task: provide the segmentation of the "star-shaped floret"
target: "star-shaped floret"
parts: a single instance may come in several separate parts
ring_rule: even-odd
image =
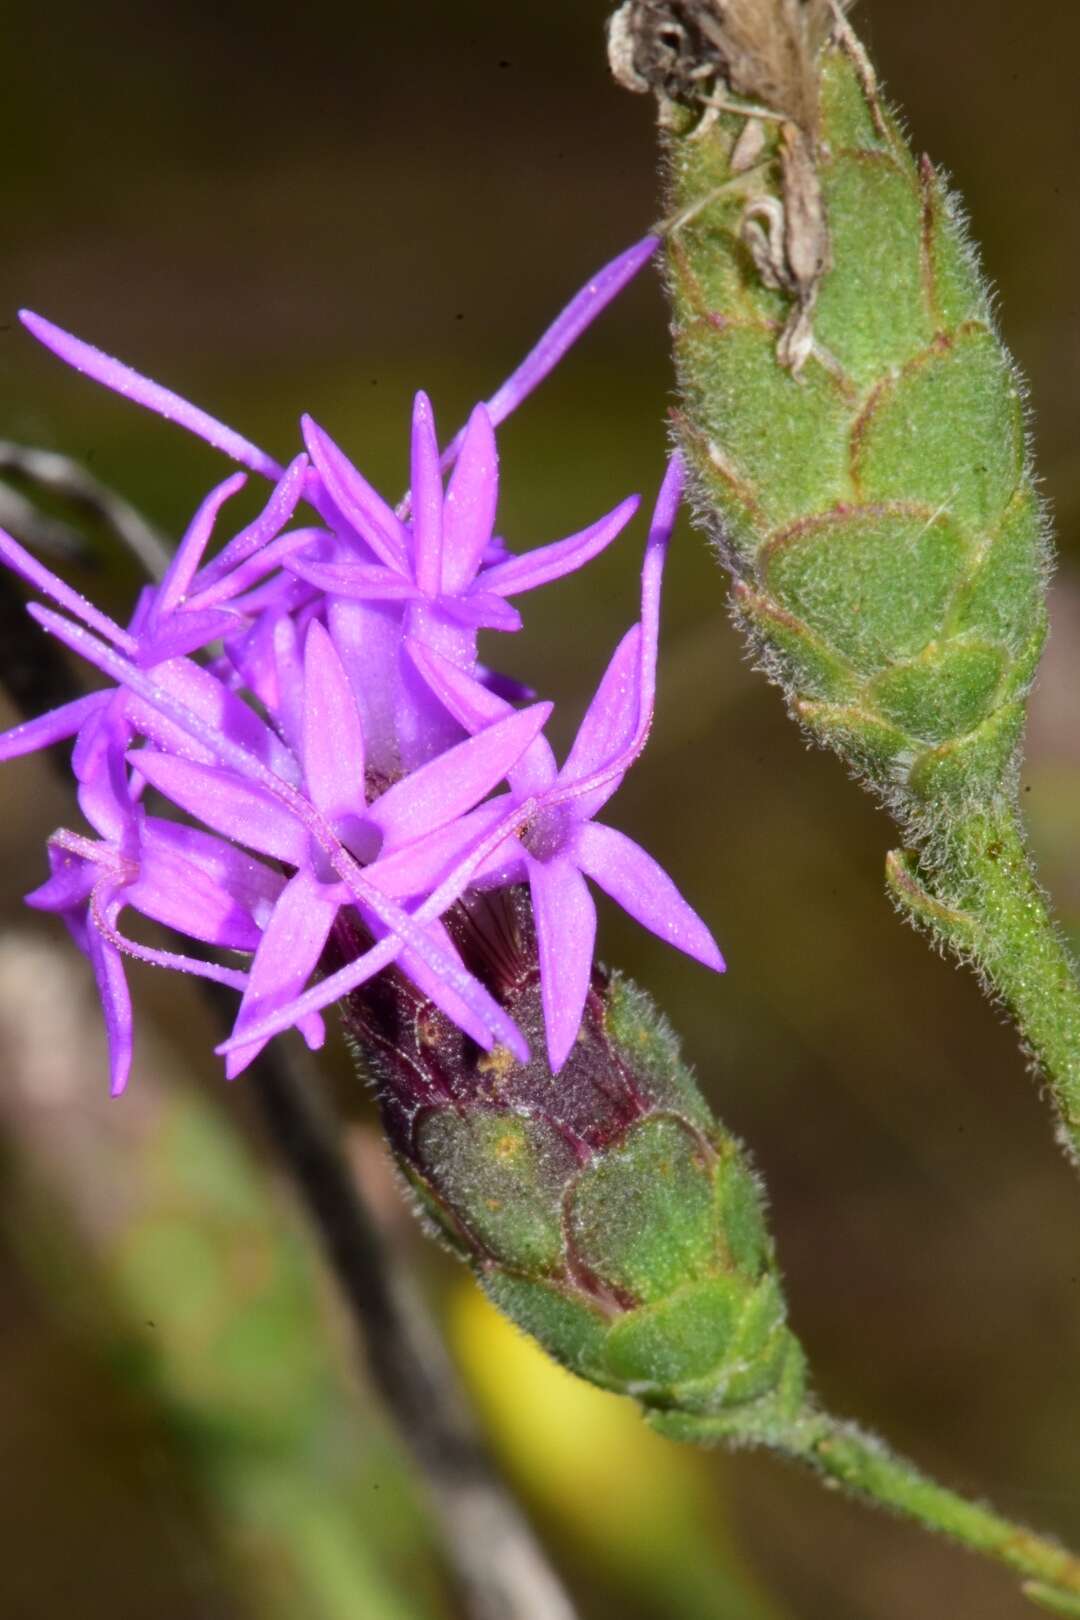
[[[470,875],[477,887],[529,882],[536,928],[549,1058],[553,1073],[561,1068],[577,1035],[592,969],[597,913],[585,879],[593,880],[645,927],[716,971],[723,971],[723,958],[710,932],[657,862],[623,833],[594,820],[644,746],[653,715],[661,574],[681,491],[681,466],[674,457],[654,512],[643,575],[641,622],[630,630],[617,647],[561,770],[546,739],[538,737],[509,775],[511,795],[499,797],[455,830],[461,845],[489,833],[494,821],[516,803],[524,819],[519,829],[502,841]],[[422,648],[413,652],[430,684],[466,729],[489,725],[509,706],[436,652]],[[457,853],[444,847],[438,857],[445,862]]]

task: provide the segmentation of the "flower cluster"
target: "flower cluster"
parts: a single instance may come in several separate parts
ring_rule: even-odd
[[[512,599],[581,567],[620,534],[638,506],[634,497],[569,538],[517,555],[494,533],[498,476],[494,426],[531,390],[594,314],[656,248],[648,237],[586,287],[519,369],[440,456],[431,404],[419,393],[412,416],[410,495],[396,509],[383,499],[321,427],[304,417],[303,450],[286,468],[193,406],[32,314],[22,318],[32,332],[77,369],[189,428],[272,483],[263,512],[206,560],[222,510],[246,479],[235,472],[201,502],[161,582],[144,588],[126,628],[89,604],[8,536],[0,534],[0,559],[57,607],[29,606],[34,619],[105,675],[109,685],[0,736],[0,760],[71,738],[80,809],[94,835],[60,829],[49,841],[51,875],[27,903],[60,914],[95,968],[108,1030],[113,1092],[123,1090],[131,1063],[133,1016],[122,964],[125,954],[216,979],[242,994],[234,1031],[222,1047],[230,1077],[241,1071],[275,1033],[296,1025],[313,1048],[323,1041],[322,1010],[393,962],[430,1001],[486,1050],[500,1043],[523,1060],[526,1042],[497,997],[466,968],[442,918],[468,893],[528,882],[534,916],[550,1070],[560,1070],[577,1036],[592,969],[596,913],[586,880],[590,878],[647,927],[716,970],[724,965],[711,935],[658,865],[628,837],[594,820],[645,743],[653,711],[661,573],[681,490],[681,466],[672,461],[652,519],[643,567],[641,617],[618,645],[561,770],[542,731],[553,708],[478,661],[479,630],[514,631],[522,622]],[[144,944],[120,929],[126,908],[199,942],[192,955]],[[357,947],[343,967],[326,947],[343,911]]]

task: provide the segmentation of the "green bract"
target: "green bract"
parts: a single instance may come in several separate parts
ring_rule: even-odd
[[[798,375],[777,361],[777,343],[791,300],[764,285],[742,229],[748,200],[778,188],[778,123],[765,124],[767,148],[752,172],[732,174],[732,156],[746,120],[728,114],[703,131],[698,113],[683,114],[684,132],[667,139],[673,206],[684,210],[726,187],[670,238],[669,279],[675,314],[675,352],[684,403],[678,430],[695,479],[698,507],[735,579],[735,609],[798,719],[872,785],[913,833],[974,805],[1009,782],[1015,768],[1026,696],[1044,639],[1048,541],[1026,454],[1021,384],[997,334],[960,211],[928,159],[918,163],[851,57],[833,43],[822,52],[818,166],[832,253],[813,312],[813,346]]]
[[[424,1212],[474,1270],[492,1299],[561,1363],[597,1385],[636,1397],[651,1415],[675,1412],[725,1416],[757,1432],[800,1411],[804,1395],[803,1356],[790,1331],[755,1177],[739,1144],[716,1122],[684,1064],[670,1030],[642,991],[618,976],[592,990],[578,1039],[560,1075],[552,1077],[542,1048],[524,1065],[502,1051],[486,1057],[439,1015],[401,1019],[392,1050],[372,1047],[358,997],[349,1002],[348,1021],[358,1036],[364,1066],[376,1081],[391,1143]],[[525,1031],[542,1027],[538,976],[533,972],[506,993],[506,1005]]]
[[[961,211],[928,159],[916,160],[876,91],[871,68],[836,12],[833,39],[797,48],[806,94],[799,137],[814,166],[811,182],[791,170],[788,102],[743,116],[690,73],[688,106],[661,99],[673,219],[667,255],[675,354],[683,403],[676,419],[697,513],[733,577],[732,603],[765,671],[783,690],[790,710],[816,741],[831,748],[892,810],[910,847],[889,857],[891,895],[906,916],[976,967],[991,994],[1008,1005],[1060,1111],[1062,1141],[1080,1163],[1080,995],[1076,975],[1032,872],[1016,803],[1026,697],[1045,641],[1050,546],[1026,442],[1021,382],[999,337]],[[703,37],[739,12],[767,28],[800,29],[800,0],[754,0],[731,11],[695,0],[661,10],[703,18]],[[828,245],[820,275],[796,286],[790,274],[791,234],[805,214]],[[638,40],[657,42],[647,0],[636,0]]]

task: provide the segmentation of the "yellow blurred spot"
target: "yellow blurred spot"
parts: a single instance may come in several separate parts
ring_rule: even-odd
[[[502,1317],[471,1282],[464,1282],[454,1295],[449,1326],[451,1341],[476,1404],[495,1443],[531,1493],[614,1556],[645,1527],[655,1536],[659,1522],[680,1518],[699,1497],[702,1481],[701,1459],[691,1451],[682,1451],[648,1430],[632,1400],[602,1392],[560,1368],[529,1339]]]

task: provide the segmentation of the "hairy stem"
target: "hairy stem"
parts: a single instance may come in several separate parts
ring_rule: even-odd
[[[1055,1541],[1030,1530],[981,1503],[972,1501],[927,1477],[915,1465],[893,1453],[883,1441],[852,1423],[807,1407],[789,1421],[757,1427],[744,1425],[730,1413],[697,1416],[684,1413],[651,1414],[651,1424],[674,1439],[708,1445],[724,1440],[760,1445],[804,1466],[852,1496],[903,1517],[970,1550],[1008,1567],[1025,1580],[1025,1594],[1061,1614],[1080,1614],[1080,1559]]]
[[[1012,1014],[1025,1045],[1050,1090],[1059,1113],[1063,1143],[1080,1166],[1080,989],[1073,961],[1049,913],[1046,898],[1035,877],[1016,808],[1004,800],[995,807],[954,820],[923,845],[917,853],[894,851],[886,864],[890,888],[901,910],[936,939],[973,965],[991,994],[1000,999]]]
[[[855,1425],[826,1415],[813,1415],[793,1431],[788,1454],[852,1494],[903,1516],[1005,1566],[1027,1579],[1080,1599],[1080,1559],[1053,1541],[1024,1528],[984,1505],[966,1499],[922,1474],[914,1465],[896,1456],[880,1441]]]

